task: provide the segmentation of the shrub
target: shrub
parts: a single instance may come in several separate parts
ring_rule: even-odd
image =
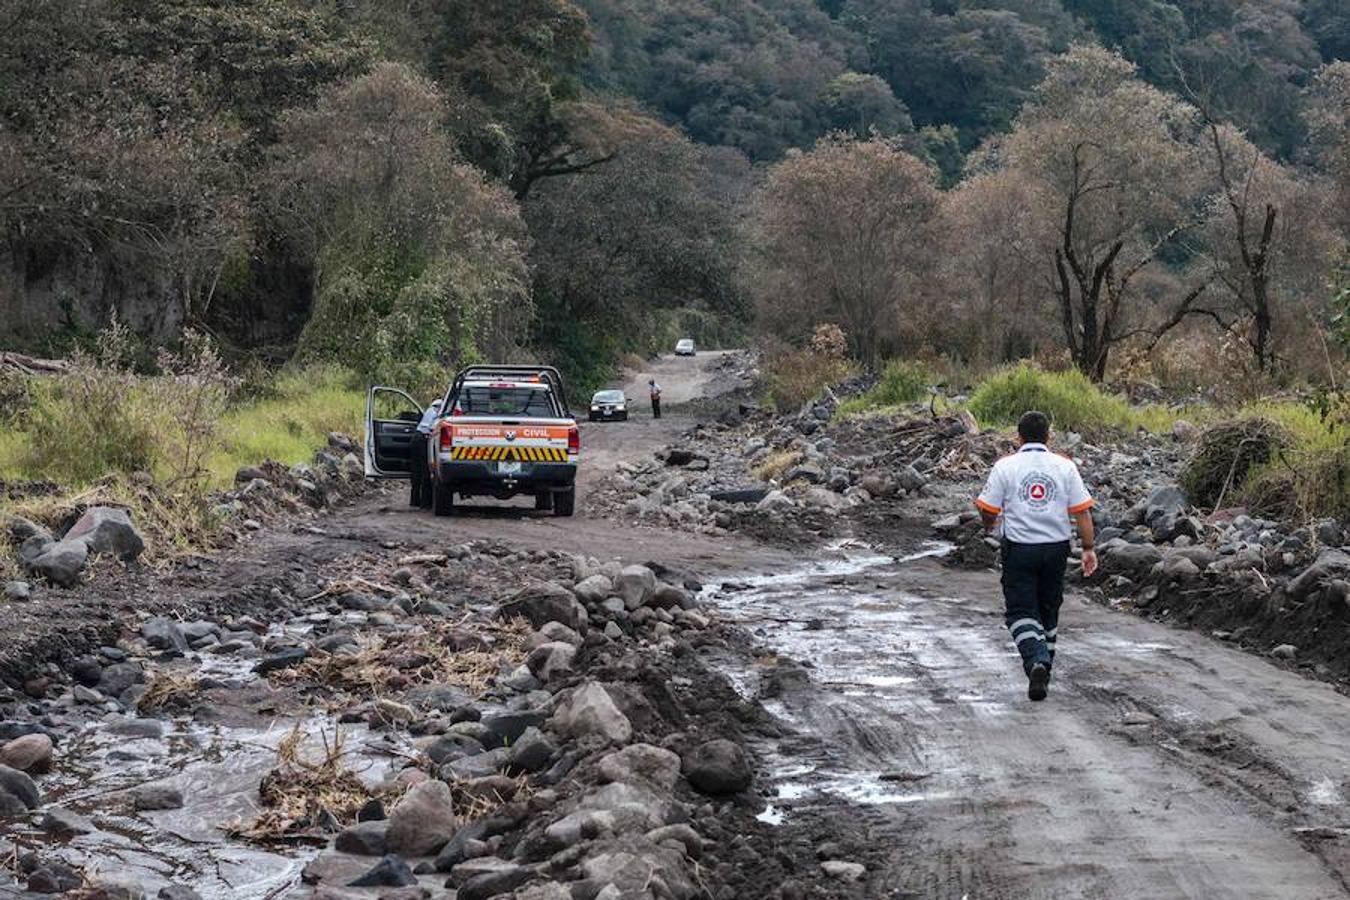
[[[1202,432],[1196,452],[1181,471],[1180,481],[1191,502],[1199,507],[1216,508],[1226,499],[1234,500],[1246,480],[1250,470],[1269,461],[1277,451],[1292,446],[1292,435],[1268,418],[1251,417],[1221,422]]]
[[[1050,417],[1053,427],[1060,431],[1073,431],[1092,437],[1142,427],[1155,431],[1170,426],[1170,416],[1156,408],[1134,408],[1122,398],[1105,393],[1078,370],[1047,372],[1026,363],[993,375],[980,385],[971,397],[968,410],[980,421],[989,425],[1012,425],[1028,410],[1040,410]]]
[[[1238,498],[1255,513],[1266,517],[1302,521],[1329,516],[1344,520],[1350,518],[1350,401],[1342,398],[1335,402],[1316,406],[1287,402],[1266,402],[1248,406],[1243,411],[1245,416],[1273,422],[1286,437],[1284,445],[1275,448],[1268,459],[1251,466]]]
[[[885,367],[877,384],[862,395],[844,401],[839,405],[838,415],[845,417],[870,411],[896,407],[915,402],[923,398],[934,381],[933,375],[925,365],[916,361],[891,360]]]
[[[778,353],[768,360],[761,369],[767,400],[780,412],[794,411],[818,396],[828,386],[840,382],[856,372],[855,367],[845,360],[821,355],[808,350],[789,350]]]

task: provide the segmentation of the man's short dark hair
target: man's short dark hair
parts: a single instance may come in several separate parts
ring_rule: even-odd
[[[1050,431],[1050,421],[1048,416],[1040,411],[1026,411],[1018,421],[1018,433],[1024,443],[1045,443],[1048,439]]]

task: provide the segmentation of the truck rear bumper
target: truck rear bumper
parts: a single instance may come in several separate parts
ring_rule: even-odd
[[[520,472],[498,472],[499,463],[488,461],[465,461],[443,462],[439,464],[437,476],[443,486],[465,495],[487,495],[503,499],[520,494],[532,494],[547,490],[552,491],[565,490],[574,486],[577,466],[573,463],[520,463]]]

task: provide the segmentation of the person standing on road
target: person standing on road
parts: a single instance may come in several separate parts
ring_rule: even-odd
[[[661,387],[653,377],[649,381],[649,391],[653,418],[657,419],[661,418]]]
[[[1003,531],[1001,554],[1006,623],[1021,656],[1029,680],[1028,695],[1033,702],[1046,699],[1056,644],[1058,621],[1071,536],[1071,518],[1082,542],[1082,565],[1084,576],[1091,576],[1097,568],[1091,508],[1094,504],[1072,459],[1049,451],[1050,421],[1044,413],[1029,410],[1019,420],[1016,452],[997,461],[976,503],[986,530],[992,533],[1001,518]]]
[[[429,508],[431,504],[428,458],[428,443],[430,435],[442,407],[442,399],[436,399],[426,408],[412,437],[409,448],[409,469],[411,486],[410,503],[411,507]]]

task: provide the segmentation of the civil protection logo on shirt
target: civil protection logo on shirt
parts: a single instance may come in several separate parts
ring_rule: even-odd
[[[1033,471],[1024,476],[1019,485],[1018,492],[1020,499],[1036,510],[1043,510],[1055,499],[1057,491],[1055,483],[1047,474],[1039,471]]]

